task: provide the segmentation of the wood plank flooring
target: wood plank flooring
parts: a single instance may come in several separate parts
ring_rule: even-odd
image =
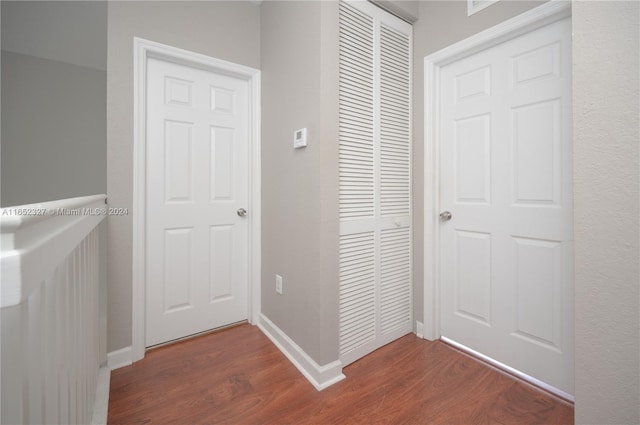
[[[318,393],[257,327],[246,324],[148,351],[144,360],[112,372],[108,424],[484,424],[573,424],[572,406],[468,356],[440,342],[428,342],[410,334],[378,350],[343,369],[348,378]]]

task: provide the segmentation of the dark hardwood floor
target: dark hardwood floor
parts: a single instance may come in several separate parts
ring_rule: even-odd
[[[144,360],[112,372],[108,424],[402,424],[573,424],[573,406],[494,369],[440,342],[428,342],[410,334],[380,349],[345,368],[346,379],[320,392],[311,385],[257,327],[246,324],[148,351]]]

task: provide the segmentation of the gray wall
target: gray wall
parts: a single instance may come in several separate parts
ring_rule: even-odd
[[[107,2],[3,2],[2,7],[2,127],[0,205],[5,206],[46,201],[106,192],[106,50]]]
[[[413,136],[413,163],[414,261],[414,316],[416,320],[423,321],[424,313],[423,307],[424,269],[424,173],[430,171],[424,169],[424,71],[423,61],[424,57],[533,8],[545,2],[543,1],[506,1],[502,0],[468,17],[466,1],[419,1],[419,19],[414,24]]]
[[[56,61],[4,51],[2,55],[2,122],[1,205],[6,206],[54,200],[106,192],[106,72]]]
[[[108,12],[107,129],[107,187],[110,206],[132,209],[133,169],[133,37],[139,37],[256,68],[260,68],[260,7],[254,3],[239,1],[186,2],[145,1],[141,2],[110,2]],[[108,217],[108,350],[113,351],[131,345],[132,237],[132,216]]]
[[[107,1],[8,1],[2,0],[2,49],[23,54],[67,63],[89,68],[106,70]]]
[[[269,1],[262,4],[261,42],[263,99],[262,118],[262,312],[291,338],[321,366],[338,358],[338,253],[338,233],[337,200],[338,196],[337,91],[337,2],[287,2]],[[294,130],[308,128],[309,147],[294,150],[292,144]],[[283,276],[284,295],[275,293],[275,274]]]
[[[573,72],[575,232],[575,342],[576,397],[575,413],[576,423],[601,423],[640,424],[639,279],[639,142],[640,138],[639,123],[639,54],[640,2],[583,2],[573,3]]]

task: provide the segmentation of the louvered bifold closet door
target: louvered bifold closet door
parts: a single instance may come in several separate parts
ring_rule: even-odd
[[[340,6],[339,133],[340,155],[339,174],[340,192],[340,283],[339,287],[340,317],[340,358],[345,366],[376,349],[412,331],[412,244],[411,209],[411,26],[370,3],[341,1]]]

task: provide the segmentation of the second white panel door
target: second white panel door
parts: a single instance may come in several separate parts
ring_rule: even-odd
[[[440,229],[442,335],[567,393],[573,393],[573,325],[571,83],[571,24],[566,19],[443,67],[441,83],[440,159],[441,163],[441,210],[453,214],[450,220],[442,219]]]
[[[147,347],[247,319],[248,309],[247,293],[248,223],[242,212],[248,201],[248,82],[186,66],[151,58],[147,65],[147,136],[146,321],[145,343]]]

